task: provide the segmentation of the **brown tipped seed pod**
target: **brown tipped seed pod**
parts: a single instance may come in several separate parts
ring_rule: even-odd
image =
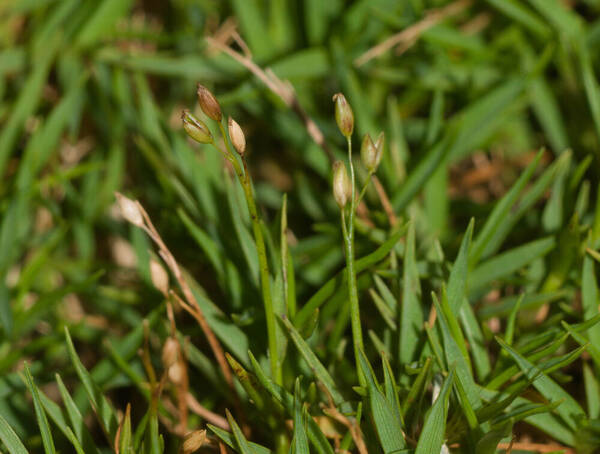
[[[120,211],[123,218],[130,223],[138,227],[143,227],[144,223],[142,214],[136,201],[130,199],[117,192],[115,194]]]
[[[245,151],[246,143],[245,136],[241,128],[237,122],[230,116],[228,119],[228,129],[230,138],[233,145],[236,151],[241,155],[243,155]]]
[[[347,173],[344,163],[340,161],[336,161],[333,165],[333,191],[334,197],[339,207],[342,208],[346,205],[351,196],[352,189],[350,180]]]
[[[202,447],[206,440],[206,430],[196,430],[186,435],[183,443],[182,450],[182,454],[191,454],[195,452]]]
[[[169,284],[169,278],[167,273],[161,264],[156,260],[153,257],[150,261],[150,270],[151,280],[155,288],[159,291],[165,296],[168,294]]]
[[[188,110],[184,110],[182,113],[182,117],[183,127],[185,131],[191,138],[200,143],[208,144],[213,142],[213,138],[211,133],[207,127],[202,121],[198,119]]]
[[[352,109],[348,103],[346,99],[342,93],[338,93],[333,96],[333,100],[335,104],[335,118],[339,129],[344,136],[348,138],[352,135],[354,124],[354,117]]]
[[[215,121],[220,122],[222,118],[222,114],[220,106],[217,100],[213,94],[204,86],[198,83],[197,89],[197,93],[200,106],[203,112],[210,118]]]

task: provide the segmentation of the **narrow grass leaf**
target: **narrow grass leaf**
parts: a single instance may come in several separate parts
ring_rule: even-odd
[[[431,408],[427,413],[425,417],[423,428],[416,447],[415,454],[431,454],[440,452],[444,441],[447,415],[448,409],[448,402],[454,379],[454,368],[448,375],[436,400]]]
[[[294,399],[292,395],[284,389],[272,382],[267,376],[256,359],[251,352],[247,352],[254,371],[259,382],[272,397],[275,402],[283,406],[288,414],[293,416],[294,408]],[[320,454],[334,454],[333,449],[325,436],[315,421],[311,417],[307,421],[308,436],[310,441],[315,449]]]
[[[557,243],[555,237],[548,237],[530,242],[497,255],[484,262],[472,271],[470,280],[471,284],[470,293],[473,294],[483,288],[491,282],[497,280],[508,277],[537,258],[545,256],[555,247]]]
[[[207,423],[207,427],[222,441],[232,449],[237,449],[237,444],[233,434],[223,429]],[[263,446],[252,442],[248,442],[249,447],[252,454],[269,454],[273,451]]]
[[[384,453],[389,454],[405,448],[406,444],[403,435],[400,416],[395,412],[393,407],[380,390],[372,369],[362,349],[359,356],[359,363],[363,374],[367,382],[368,400],[376,431]]]
[[[45,454],[56,454],[56,450],[55,448],[51,430],[40,398],[39,391],[33,380],[27,363],[25,366],[25,382],[32,396],[37,421],[40,432]]]
[[[298,312],[295,321],[295,326],[300,329],[316,309],[325,303],[345,281],[345,271],[340,271],[337,275],[327,281],[307,302]],[[405,225],[396,231],[379,247],[371,253],[355,261],[355,268],[357,273],[361,272],[385,258],[387,255],[405,233],[408,225]]]
[[[294,401],[294,415],[293,420],[294,426],[293,431],[292,450],[293,454],[309,454],[309,448],[305,425],[306,415],[302,404],[300,392],[300,380],[298,377],[295,384]]]
[[[585,414],[580,405],[560,386],[541,371],[539,367],[533,364],[508,345],[500,338],[496,337],[496,339],[503,349],[507,350],[522,371],[528,378],[532,380],[537,376],[533,384],[540,393],[549,401],[564,400],[562,404],[557,409],[557,411],[571,429],[575,430],[577,426],[577,417]]]
[[[400,318],[398,325],[399,329],[398,362],[402,365],[410,363],[415,357],[423,323],[423,317],[421,301],[419,299],[421,291],[415,253],[415,229],[414,222],[411,221],[408,228],[408,234],[406,240],[406,246],[404,254],[402,288],[402,302],[399,313]]]
[[[27,450],[10,425],[2,415],[0,415],[0,438],[8,450],[8,454],[28,454]]]
[[[448,280],[447,295],[449,307],[452,312],[456,314],[460,313],[460,308],[464,300],[466,290],[469,265],[469,250],[473,233],[474,225],[474,219],[471,220],[462,241],[459,251],[454,263]]]
[[[294,344],[305,360],[314,372],[317,378],[324,384],[336,405],[341,405],[344,400],[337,388],[335,382],[327,370],[320,361],[288,319],[279,318],[280,321],[289,334]]]
[[[60,375],[56,373],[55,377],[61,397],[75,435],[86,453],[93,454],[98,452],[97,448],[85,423],[79,409],[76,405],[63,382]]]
[[[598,291],[594,261],[587,253],[583,260],[583,264],[581,290],[583,313],[584,320],[588,320],[599,314],[598,303]],[[592,345],[600,346],[600,325],[597,324],[589,328],[587,334]],[[590,241],[588,245],[592,242]]]
[[[65,335],[69,356],[78,376],[84,387],[89,400],[101,426],[102,429],[109,441],[113,442],[118,426],[118,422],[115,411],[94,382],[91,376],[80,361],[73,344],[68,328],[65,325]]]
[[[488,217],[482,229],[473,242],[472,248],[469,254],[469,263],[472,267],[477,263],[483,254],[489,242],[504,222],[507,222],[507,215],[516,203],[520,194],[531,178],[544,152],[540,150],[532,162],[527,167],[510,189],[495,205],[491,213]]]

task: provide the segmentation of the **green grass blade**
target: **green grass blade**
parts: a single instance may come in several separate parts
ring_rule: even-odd
[[[451,370],[443,385],[439,394],[433,405],[426,415],[423,428],[416,447],[415,454],[430,454],[440,452],[444,441],[447,415],[448,411],[448,404],[450,393],[454,379],[454,370]]]
[[[293,421],[294,425],[293,429],[292,452],[295,454],[309,454],[309,448],[305,425],[306,414],[302,404],[300,393],[300,380],[298,377],[295,384],[294,401],[294,414]]]
[[[3,416],[0,414],[0,438],[8,450],[8,454],[28,454],[28,452],[23,444],[14,431]]]
[[[404,255],[402,289],[402,302],[399,313],[400,318],[398,323],[399,331],[398,361],[401,366],[409,363],[415,359],[418,344],[422,329],[423,321],[423,316],[421,303],[419,298],[421,291],[415,255],[415,229],[414,222],[410,222],[408,233],[406,240],[406,247]]]
[[[115,411],[94,382],[91,376],[81,362],[74,347],[68,328],[65,325],[65,335],[69,356],[78,376],[84,387],[89,400],[106,437],[112,443],[115,437],[116,431],[118,427],[118,422]]]
[[[483,254],[489,242],[493,237],[497,230],[501,228],[503,222],[506,222],[506,216],[517,201],[520,194],[532,176],[544,152],[540,151],[532,162],[527,167],[510,189],[495,206],[492,212],[489,216],[480,232],[474,240],[469,259],[469,263],[472,267],[477,263]]]
[[[380,390],[378,384],[371,367],[363,351],[360,351],[359,360],[361,369],[367,381],[368,401],[371,411],[377,435],[384,453],[392,453],[405,448],[406,444],[402,434],[402,429],[400,415],[395,412],[393,407]]]
[[[78,440],[81,444],[85,452],[91,454],[98,453],[97,448],[85,423],[79,409],[76,405],[63,382],[60,375],[56,373],[55,377],[61,397],[74,432]]]
[[[531,380],[538,391],[547,399],[551,401],[564,400],[561,405],[557,408],[557,411],[573,431],[577,426],[577,417],[585,414],[581,407],[572,396],[568,394],[565,390],[541,371],[539,367],[533,364],[508,345],[501,339],[497,337],[496,339],[499,343],[511,356],[525,375]]]
[[[315,374],[318,379],[323,383],[336,405],[340,405],[345,401],[338,390],[335,382],[327,370],[320,361],[288,319],[279,318],[280,321],[289,334],[296,347]]]
[[[304,324],[310,317],[314,311],[327,301],[327,299],[334,295],[335,291],[345,283],[345,271],[340,271],[337,275],[326,282],[307,302],[298,312],[295,321],[296,328],[301,329]],[[405,225],[392,234],[381,246],[371,253],[355,261],[355,267],[357,274],[367,269],[371,266],[382,260],[396,245],[402,236],[405,234],[407,226]]]
[[[467,281],[467,277],[469,269],[469,255],[470,245],[473,233],[474,225],[474,221],[472,218],[462,241],[458,254],[454,263],[448,280],[447,295],[449,307],[454,314],[459,314],[465,296]]]
[[[56,454],[56,450],[55,448],[51,430],[40,398],[39,391],[33,380],[27,363],[25,366],[25,382],[32,396],[37,421],[40,432],[45,454]]]

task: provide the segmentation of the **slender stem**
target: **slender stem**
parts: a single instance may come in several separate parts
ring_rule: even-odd
[[[365,181],[363,188],[362,188],[358,198],[356,204],[359,205],[363,198],[365,194],[371,179],[372,175],[373,175],[373,171],[369,171],[369,172]]]
[[[355,186],[355,176],[351,153],[352,153],[351,139],[349,136],[347,140],[348,148],[348,157],[350,169],[351,187],[351,200],[348,224],[346,225],[344,212],[342,208],[342,222],[346,252],[346,262],[348,291],[350,302],[351,325],[352,329],[354,350],[357,371],[360,385],[365,387],[366,383],[364,376],[361,371],[359,360],[360,350],[364,350],[358,295],[356,276],[356,272],[354,266],[354,219],[356,207]]]
[[[254,237],[256,245],[259,263],[262,293],[266,319],[270,361],[272,376],[276,384],[282,385],[282,372],[280,367],[277,340],[277,328],[275,314],[271,295],[270,282],[270,273],[268,265],[266,250],[261,224],[253,194],[251,178],[249,174],[245,157],[241,156],[243,167],[243,172],[229,144],[223,125],[220,122],[219,127],[226,146],[232,158],[230,161],[233,166],[244,191],[247,204],[252,223]]]

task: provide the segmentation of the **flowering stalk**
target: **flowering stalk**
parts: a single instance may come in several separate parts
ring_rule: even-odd
[[[221,109],[217,99],[207,88],[199,84],[197,93],[200,106],[204,113],[218,124],[227,151],[216,145],[210,133],[206,134],[202,122],[194,118],[188,112],[184,112],[183,118],[186,131],[192,138],[201,143],[211,143],[231,163],[243,189],[252,223],[254,237],[257,249],[259,264],[261,284],[267,330],[271,371],[273,379],[277,384],[282,385],[282,375],[277,342],[277,328],[270,287],[270,274],[261,223],[254,197],[251,179],[244,154],[246,145],[244,134],[238,123],[229,116],[228,120],[229,138],[233,147],[242,160],[243,170],[238,161],[227,137],[222,121],[223,117]]]
[[[335,116],[339,129],[346,138],[348,151],[348,158],[350,170],[350,206],[349,211],[348,222],[346,225],[345,206],[347,201],[341,200],[345,203],[340,204],[341,214],[341,219],[345,248],[348,293],[350,302],[351,325],[353,338],[354,353],[360,386],[365,386],[366,382],[361,370],[359,362],[360,351],[364,349],[358,295],[354,257],[354,218],[356,209],[355,186],[355,179],[354,168],[352,158],[352,143],[351,139],[354,123],[354,118],[353,113],[345,98],[342,94],[338,93],[333,98],[335,105]]]
[[[357,367],[359,382],[363,387],[366,383],[359,364],[359,358],[360,352],[364,347],[360,317],[360,313],[356,275],[354,264],[354,220],[356,209],[355,186],[355,179],[354,168],[351,155],[352,153],[351,136],[347,136],[347,140],[351,187],[350,208],[347,227],[343,208],[342,211],[342,226],[344,237],[346,256],[347,280],[348,291],[350,302],[351,326],[352,327],[354,351]]]
[[[354,125],[354,118],[353,113],[343,94],[339,93],[332,98],[335,104],[335,118],[340,132],[345,136],[347,143],[348,160],[350,169],[350,178],[348,179],[344,165],[340,162],[334,163],[333,191],[336,201],[340,207],[341,219],[345,248],[348,294],[350,302],[351,326],[352,330],[354,351],[360,385],[365,386],[366,382],[359,363],[359,356],[364,347],[360,314],[356,273],[355,267],[354,234],[354,222],[356,211],[356,207],[363,197],[369,184],[371,177],[375,172],[381,160],[384,140],[382,132],[374,143],[368,134],[364,137],[361,148],[361,158],[364,165],[368,170],[368,175],[357,199],[356,196],[354,165],[352,159],[352,142],[351,138]],[[348,222],[346,222],[345,208],[349,198],[350,204],[348,218]]]
[[[243,165],[243,170],[234,155],[228,140],[223,124],[219,122],[220,131],[231,159],[229,159],[243,188],[252,224],[254,237],[257,249],[259,264],[261,284],[267,331],[269,350],[270,364],[273,380],[280,385],[282,384],[282,375],[277,342],[277,328],[275,314],[271,295],[270,282],[270,273],[268,264],[265,244],[261,224],[254,197],[251,178],[248,170],[246,158],[244,153],[238,151]],[[236,151],[240,147],[236,147]]]

